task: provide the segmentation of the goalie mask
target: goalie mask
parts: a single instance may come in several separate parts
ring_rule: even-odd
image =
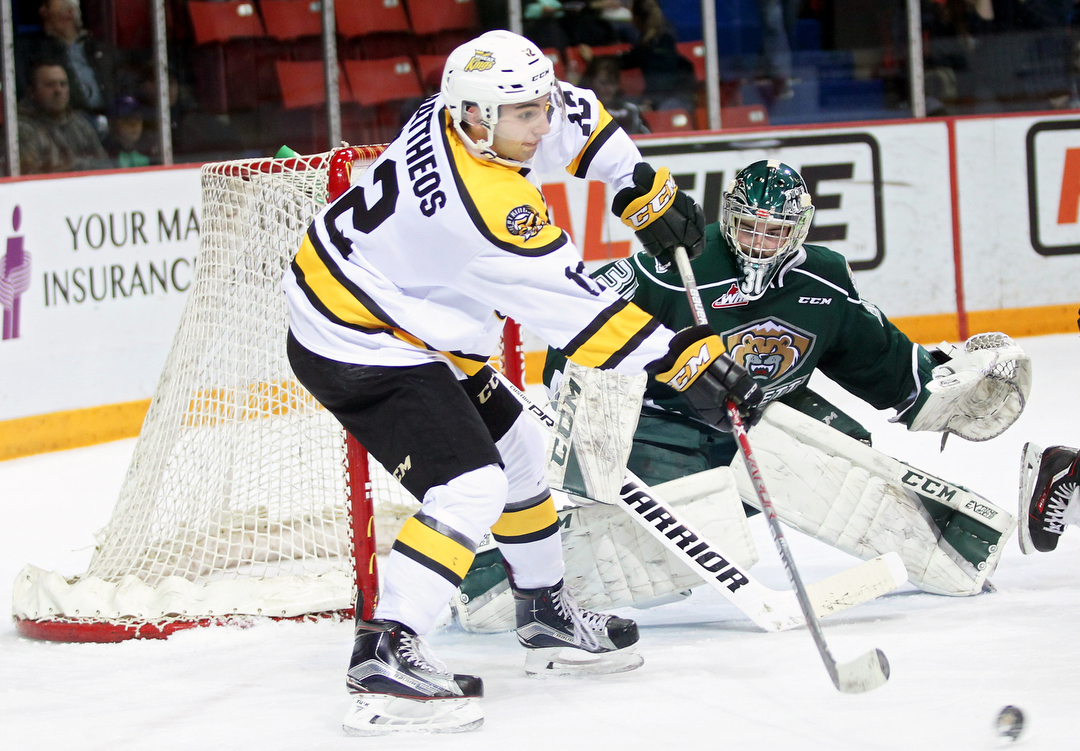
[[[479,158],[517,167],[526,161],[512,158],[495,150],[496,129],[500,119],[500,106],[527,103],[546,96],[545,115],[551,127],[549,132],[557,132],[565,122],[565,110],[561,91],[551,62],[535,44],[523,37],[507,31],[497,30],[488,32],[457,48],[449,55],[443,74],[441,92],[459,136],[471,153]],[[475,107],[473,138],[466,131],[466,121],[470,107]],[[473,141],[479,130],[481,137]]]
[[[805,182],[794,169],[775,160],[756,162],[739,171],[722,197],[721,224],[727,243],[735,255],[740,271],[740,291],[751,300],[761,297],[784,262],[801,248],[809,230],[814,210]]]

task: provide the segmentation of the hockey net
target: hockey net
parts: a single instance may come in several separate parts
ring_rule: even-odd
[[[351,615],[358,594],[369,613],[378,592],[373,539],[389,545],[403,522],[420,504],[365,452],[292,376],[285,351],[287,312],[280,281],[313,217],[331,195],[336,196],[381,153],[382,147],[352,147],[310,157],[222,162],[203,166],[201,240],[192,287],[109,524],[96,534],[96,547],[87,571],[74,579],[27,565],[15,582],[13,610],[19,631],[26,636],[63,641],[101,641],[161,637],[181,628],[255,617],[300,618],[333,613]],[[522,368],[519,331],[509,321],[498,366],[520,385]]]

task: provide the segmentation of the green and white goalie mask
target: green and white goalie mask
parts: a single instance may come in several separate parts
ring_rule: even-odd
[[[736,257],[740,270],[740,291],[751,300],[761,297],[785,260],[797,252],[807,237],[814,211],[810,195],[802,178],[793,168],[775,160],[756,162],[739,171],[722,197],[721,224],[727,243]]]

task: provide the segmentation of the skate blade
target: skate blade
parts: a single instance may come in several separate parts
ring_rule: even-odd
[[[470,731],[479,728],[483,723],[483,715],[478,698],[416,699],[378,694],[356,696],[352,707],[343,721],[343,728],[346,734],[352,736],[369,736],[406,733],[453,733]]]
[[[1029,521],[1029,507],[1037,478],[1043,447],[1029,442],[1024,445],[1021,459],[1019,505],[1017,521],[1018,537],[1019,545],[1023,554],[1028,555],[1038,552],[1030,536]]]
[[[560,677],[571,677],[619,673],[633,670],[643,665],[644,659],[632,646],[617,651],[595,654],[571,647],[559,647],[528,650],[526,654],[525,671],[527,676],[537,678]]]

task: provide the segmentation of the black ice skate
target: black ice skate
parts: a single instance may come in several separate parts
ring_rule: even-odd
[[[1024,447],[1021,466],[1021,482],[1019,504],[1019,539],[1022,553],[1053,552],[1067,524],[1080,522],[1080,503],[1076,502],[1080,492],[1080,467],[1077,450],[1062,446],[1054,446],[1044,450],[1029,442]]]
[[[630,620],[579,609],[567,589],[559,582],[556,586],[532,590],[514,590],[518,640],[527,649],[526,674],[536,677],[603,674],[629,671],[638,668],[644,660],[633,648],[639,637],[636,623]]]
[[[346,681],[349,692],[354,695],[354,705],[344,720],[344,729],[348,735],[378,735],[397,732],[445,733],[472,730],[483,724],[483,718],[478,699],[483,696],[482,680],[476,676],[451,674],[431,652],[422,639],[402,624],[392,621],[375,620],[357,623],[355,641]]]

